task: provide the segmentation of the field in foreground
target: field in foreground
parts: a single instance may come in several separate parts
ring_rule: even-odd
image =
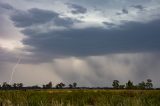
[[[21,90],[1,90],[0,93],[0,106],[160,106],[160,90],[29,90],[25,91]]]

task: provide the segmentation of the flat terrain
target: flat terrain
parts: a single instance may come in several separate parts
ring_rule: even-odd
[[[53,89],[55,90],[0,90],[0,106],[160,106],[160,90],[75,90],[65,89],[59,90]]]

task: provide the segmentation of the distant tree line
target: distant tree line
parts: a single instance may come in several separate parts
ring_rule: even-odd
[[[11,89],[53,89],[51,88],[60,89],[66,88],[71,89],[77,89],[77,84],[75,81],[73,84],[69,84],[67,87],[64,83],[61,83],[63,82],[56,84],[55,88],[52,83],[53,82],[50,82],[46,84],[42,85],[42,87],[41,87],[37,85],[32,86],[28,86],[24,87],[23,84],[24,83],[13,83],[12,85],[7,83],[8,82],[2,82],[4,83],[0,84],[0,89],[8,90]]]
[[[125,85],[121,85],[119,81],[118,80],[114,80],[112,84],[113,88],[116,89],[152,89],[153,88],[153,84],[151,79],[148,79],[145,81],[140,82],[142,83],[138,83],[138,85],[134,85],[132,81],[129,80]]]
[[[6,82],[4,82],[1,86],[0,84],[0,88],[3,89],[19,89],[23,88],[23,83],[14,83],[11,85]]]
[[[63,82],[56,84],[57,85],[53,86],[52,82],[50,82],[46,84],[42,85],[42,87],[41,87],[37,85],[25,87],[24,88],[23,83],[14,83],[11,85],[6,82],[5,82],[1,84],[0,85],[0,89],[8,90],[9,89],[65,89],[63,88],[68,89],[77,89],[90,88],[88,87],[77,87],[77,83],[75,82],[66,86],[66,84],[62,83]],[[108,89],[106,88],[111,89],[153,89],[153,84],[151,79],[147,79],[146,81],[143,81],[137,84],[138,85],[134,85],[134,83],[130,80],[125,84],[124,85],[120,84],[121,83],[117,80],[114,80],[112,84],[112,88],[104,87],[102,88]],[[95,87],[95,88],[99,89],[103,87]]]

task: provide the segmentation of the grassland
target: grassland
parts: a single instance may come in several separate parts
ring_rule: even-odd
[[[61,90],[26,90],[28,91],[20,90],[0,90],[0,106],[160,106],[160,90],[69,90],[63,89]]]

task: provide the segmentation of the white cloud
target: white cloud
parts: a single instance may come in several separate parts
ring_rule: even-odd
[[[108,26],[104,26],[103,22],[107,22],[112,23],[118,26],[125,23],[123,22],[125,21],[146,22],[148,22],[156,19],[159,18],[160,13],[159,15],[160,6],[158,0],[145,0],[139,1],[121,0],[123,1],[116,0],[112,0],[104,1],[106,0],[98,1],[98,2],[95,0],[91,1],[87,1],[81,0],[83,1],[71,0],[64,0],[56,1],[58,0],[53,1],[49,0],[45,1],[42,1],[42,0],[38,2],[35,0],[34,1],[20,0],[11,1],[7,0],[6,2],[10,3],[12,5],[18,9],[23,10],[25,10],[33,8],[37,8],[55,11],[56,12],[60,14],[60,16],[70,18],[74,20],[76,20],[75,19],[83,22],[83,25],[80,21],[80,24],[78,21],[74,23],[74,27],[79,28],[96,26],[94,27],[104,27],[108,28]],[[83,14],[72,14],[72,10],[71,7],[69,7],[67,3],[71,3],[82,6],[82,7],[87,8],[87,12]],[[133,5],[141,5],[145,8],[144,9],[143,11],[139,9],[133,8]],[[122,10],[125,9],[128,11],[128,14],[123,14]],[[122,15],[117,15],[117,13],[119,13]],[[92,5],[95,4],[96,4],[96,6]]]
[[[23,34],[19,32],[21,31],[20,30],[14,27],[14,26],[11,21],[10,19],[9,21],[9,16],[6,16],[9,14],[1,13],[0,20],[1,20],[0,31],[0,47],[7,50],[16,51],[16,49],[19,49],[24,47],[23,43],[21,42],[23,38],[25,38]]]
[[[7,49],[5,50],[13,51],[17,49],[24,48],[24,44],[23,46],[22,42],[14,40],[4,40],[0,39],[0,48]]]

